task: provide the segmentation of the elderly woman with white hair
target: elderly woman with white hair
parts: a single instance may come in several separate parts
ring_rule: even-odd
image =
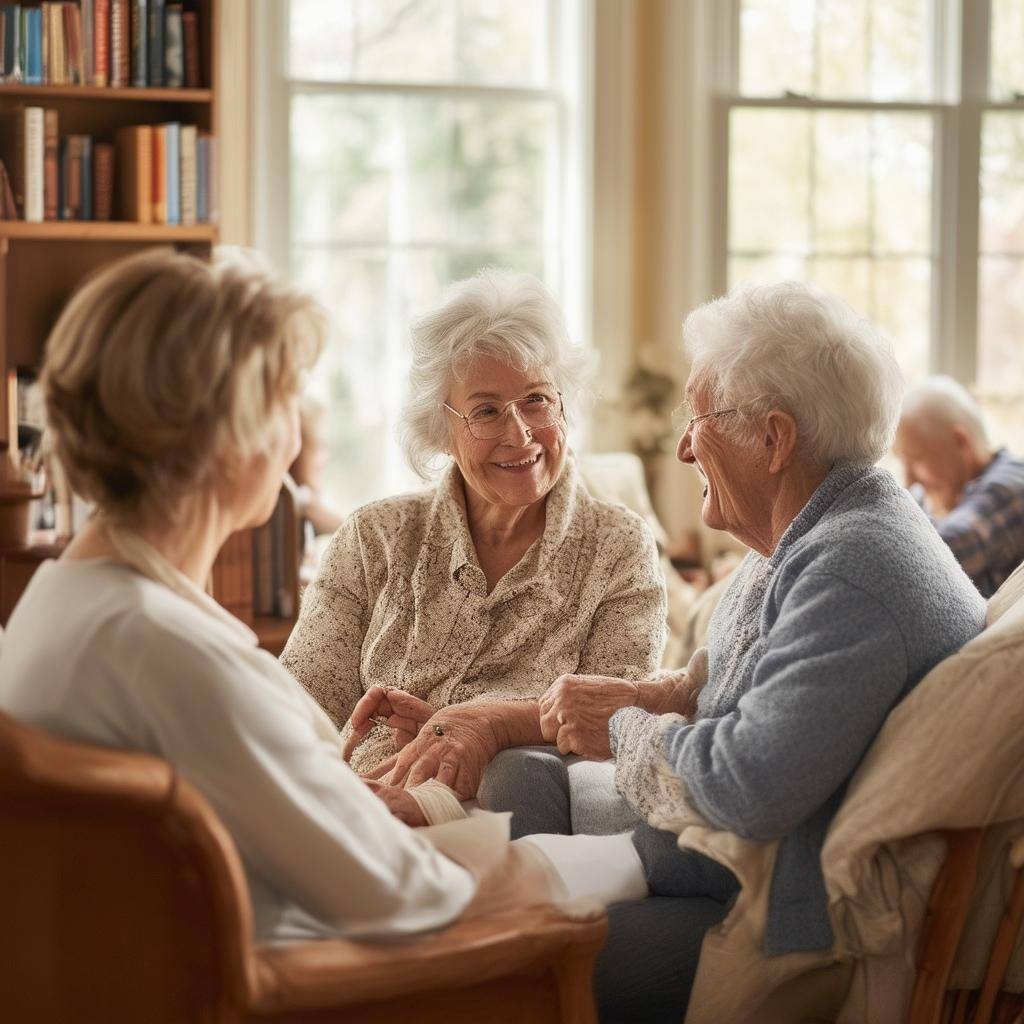
[[[889,345],[874,328],[839,300],[807,285],[788,283],[740,290],[692,312],[683,329],[692,366],[685,393],[689,416],[676,456],[704,477],[703,522],[732,534],[751,548],[713,616],[700,669],[657,684],[571,676],[558,680],[541,701],[544,734],[560,746],[597,758],[616,755],[616,786],[643,823],[652,813],[652,772],[668,773],[680,782],[686,798],[712,826],[754,840],[781,839],[772,880],[764,947],[768,955],[826,948],[833,942],[819,857],[826,830],[849,779],[891,710],[934,665],[976,635],[983,627],[985,604],[915,502],[888,473],[873,466],[892,442],[903,385]],[[679,1020],[685,1007],[704,929],[724,915],[736,883],[728,871],[692,850],[678,849],[675,836],[638,823],[632,837],[652,898],[612,907],[610,938],[599,965],[598,984],[603,1019]],[[660,716],[635,706],[644,688],[664,690]],[[561,784],[551,772],[528,781],[533,793]],[[708,913],[708,898],[720,902],[718,914]]]
[[[558,676],[569,672],[643,678],[658,666],[665,639],[665,596],[652,535],[641,519],[621,506],[596,500],[586,492],[569,449],[566,412],[582,390],[582,354],[570,345],[559,306],[540,282],[526,275],[490,270],[454,285],[438,307],[412,326],[411,388],[404,416],[404,443],[410,463],[426,479],[439,459],[448,465],[430,490],[374,502],[354,512],[333,538],[316,579],[304,594],[299,618],[281,660],[346,733],[356,770],[412,786],[434,777],[462,799],[475,796],[483,769],[500,749],[543,743],[537,700]],[[460,812],[449,792],[445,814]]]

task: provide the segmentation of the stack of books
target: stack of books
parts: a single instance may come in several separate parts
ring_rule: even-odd
[[[44,2],[37,6],[10,4],[0,7],[0,82],[33,84],[135,87],[199,88],[202,84],[199,13],[193,4],[158,0],[82,0],[78,2]]]
[[[215,138],[195,126],[176,123],[124,127],[116,133],[116,144],[81,134],[59,135],[58,110],[24,106],[0,116],[0,217],[38,222],[52,220],[121,220],[174,225],[191,225],[217,221]]]

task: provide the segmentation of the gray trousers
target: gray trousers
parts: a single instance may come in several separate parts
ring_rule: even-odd
[[[676,835],[644,824],[614,789],[612,765],[562,756],[555,747],[523,747],[502,751],[486,770],[477,795],[481,808],[512,813],[512,838],[533,834],[613,834],[631,829],[634,845],[643,864],[651,897],[613,905],[608,909],[609,935],[597,961],[594,983],[601,1024],[681,1022],[685,1013],[705,932],[724,918],[739,885],[730,871],[696,851],[678,849]]]

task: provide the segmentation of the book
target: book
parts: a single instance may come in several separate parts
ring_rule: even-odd
[[[149,57],[148,78],[150,87],[164,87],[165,13],[165,0],[150,0],[148,7],[148,51]]]
[[[59,219],[59,179],[59,130],[58,111],[54,109],[45,109],[44,117],[44,220],[53,221]]]
[[[165,87],[180,88],[184,86],[183,13],[181,3],[168,3],[165,10],[164,83]]]
[[[129,84],[130,64],[130,22],[128,0],[110,0],[110,25],[109,82],[112,87],[124,87]]]
[[[198,16],[197,11],[183,10],[182,17],[184,60],[184,83],[186,88],[197,89],[201,87],[202,80],[200,66],[200,52]]]
[[[0,115],[0,148],[8,160],[7,169],[16,207],[21,218],[27,221],[38,222],[43,221],[43,156],[44,138],[43,109],[39,107],[20,107]]]
[[[88,221],[93,220],[93,185],[92,178],[93,156],[93,141],[91,136],[85,135],[78,136],[80,144],[80,174],[81,180],[80,219]]]
[[[180,131],[180,188],[181,210],[180,224],[193,226],[197,220],[197,130],[195,125],[182,125]]]
[[[121,219],[143,223],[152,223],[154,214],[153,181],[154,130],[151,125],[122,127],[116,134],[116,162],[118,170],[119,210]]]
[[[22,81],[22,67],[20,33],[22,19],[20,5],[7,5],[0,9],[0,33],[2,33],[2,44],[0,48],[3,64],[0,74],[0,83],[14,83]]]
[[[0,160],[0,220],[18,220],[18,212],[10,179],[6,168],[2,160]]]
[[[93,148],[92,173],[92,209],[93,219],[100,221],[111,221],[113,213],[115,147],[109,143],[94,143]]]
[[[205,223],[209,221],[209,204],[208,185],[209,163],[209,136],[204,133],[198,133],[196,148],[196,218],[198,222]]]
[[[173,225],[181,224],[181,154],[180,139],[181,125],[177,123],[169,123],[165,126],[166,130],[166,149],[165,147],[167,211],[166,223]]]
[[[93,61],[94,72],[91,84],[102,87],[108,86],[110,67],[110,0],[91,0],[94,4],[94,43],[95,49]]]
[[[77,4],[63,3],[62,7],[64,67],[66,84],[81,85],[85,80],[83,76],[83,61],[82,38],[81,11]]]
[[[45,83],[50,84],[54,83],[55,59],[54,52],[55,46],[53,22],[53,12],[51,3],[43,3],[39,9],[41,14],[42,22],[42,76]]]
[[[207,223],[215,224],[219,222],[219,177],[217,171],[217,139],[212,135],[207,135],[208,144],[207,173],[206,177],[208,198]]]
[[[167,163],[166,159],[167,141],[167,130],[165,125],[158,125],[153,127],[151,168],[152,172],[152,222],[159,224],[167,224]]]
[[[81,72],[82,76],[81,80],[82,84],[89,85],[95,84],[95,0],[80,0],[81,36],[82,60]]]
[[[43,33],[42,10],[38,6],[21,10],[22,21],[19,41],[21,48],[21,65],[24,70],[23,75],[26,84],[44,84],[42,55],[43,45]]]
[[[141,88],[148,87],[148,7],[147,0],[131,0],[130,20],[131,26],[131,80],[133,86]]]
[[[83,214],[83,136],[75,134],[61,138],[61,219],[67,221],[76,221],[84,219]]]

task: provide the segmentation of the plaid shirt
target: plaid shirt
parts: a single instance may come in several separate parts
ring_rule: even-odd
[[[1016,459],[1004,448],[998,451],[983,472],[967,485],[960,503],[946,518],[934,521],[938,531],[983,596],[989,598],[1024,559],[1024,460]]]

